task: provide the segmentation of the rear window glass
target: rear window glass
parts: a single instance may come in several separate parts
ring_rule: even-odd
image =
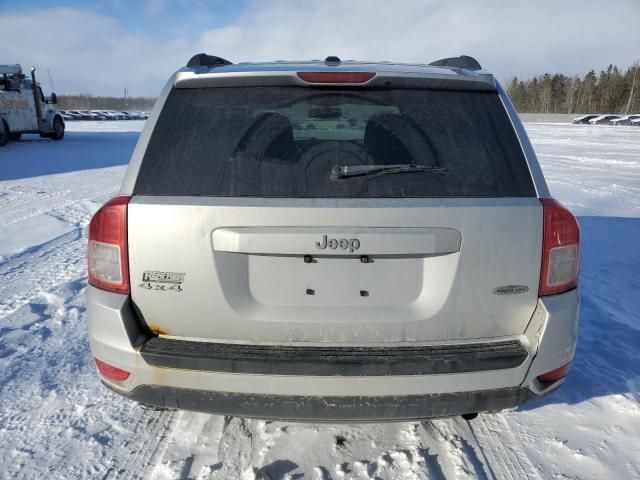
[[[519,197],[536,195],[527,166],[511,124],[496,93],[397,89],[352,89],[285,87],[240,88],[174,89],[167,99],[148,144],[133,193],[142,195],[283,197],[306,198],[451,197]]]

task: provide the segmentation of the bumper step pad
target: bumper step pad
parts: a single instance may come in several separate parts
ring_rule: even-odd
[[[513,368],[522,364],[527,359],[527,352],[520,342],[513,340],[485,343],[445,345],[384,347],[369,347],[269,346],[187,341],[155,337],[146,342],[141,349],[141,355],[148,364],[159,367],[229,373],[317,376],[372,376],[450,374]]]

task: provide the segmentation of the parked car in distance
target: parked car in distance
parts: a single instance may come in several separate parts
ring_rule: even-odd
[[[78,111],[74,111],[80,116],[82,120],[90,120],[95,119],[95,116],[88,111],[84,110],[76,110]]]
[[[640,126],[640,118],[636,119],[631,120],[630,124],[633,126]]]
[[[148,112],[129,112],[109,110],[97,110],[68,110],[62,111],[65,116],[65,119],[72,120],[129,120],[148,119]]]
[[[422,65],[344,61],[332,56],[323,61],[236,64],[199,53],[169,79],[136,146],[118,195],[99,209],[89,225],[87,318],[90,344],[101,379],[111,390],[144,404],[244,417],[333,422],[394,421],[460,415],[469,420],[480,412],[510,408],[552,393],[563,383],[575,351],[578,316],[579,227],[572,213],[551,197],[531,143],[502,85],[471,56],[449,58]]]
[[[75,120],[74,115],[71,114],[64,110],[61,110],[59,111],[65,121],[71,120]]]
[[[588,115],[583,115],[579,117],[575,118],[574,118],[572,123],[577,124],[585,124],[589,123],[590,120],[600,116],[599,114],[586,114]]]
[[[81,113],[89,120],[97,120],[106,118],[104,116],[94,112],[90,110],[81,110],[80,113]]]
[[[85,116],[78,111],[76,110],[66,110],[66,115],[70,116],[74,119],[72,120],[81,120],[85,119]]]
[[[113,117],[110,111],[104,110],[91,110],[91,112],[100,116],[105,120],[113,120]]]
[[[609,124],[611,120],[617,119],[620,118],[620,115],[607,114],[605,115],[601,115],[597,117],[590,120],[589,119],[589,124],[595,125],[598,124]]]
[[[630,115],[626,115],[622,117],[615,119],[611,120],[610,123],[612,125],[631,125],[633,120],[640,119],[640,114],[632,114]]]

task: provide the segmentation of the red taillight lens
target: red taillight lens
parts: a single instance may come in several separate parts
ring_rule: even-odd
[[[376,74],[373,72],[298,72],[298,77],[309,83],[334,84],[342,84],[346,83],[353,84],[362,84],[367,82],[373,78]]]
[[[118,381],[124,381],[130,376],[130,372],[126,371],[110,365],[95,358],[94,358],[97,368],[100,374],[105,377]]]
[[[570,211],[557,201],[552,199],[542,199],[544,224],[543,237],[543,250],[539,292],[540,296],[558,294],[575,288],[578,282],[579,260],[579,227],[576,219]]]
[[[88,283],[100,289],[118,293],[130,294],[130,287],[128,265],[127,216],[128,204],[131,198],[130,196],[120,196],[112,199],[99,209],[93,217],[89,226],[88,257]]]
[[[541,375],[536,378],[542,383],[548,383],[553,382],[565,377],[567,375],[569,368],[569,362],[563,366]]]

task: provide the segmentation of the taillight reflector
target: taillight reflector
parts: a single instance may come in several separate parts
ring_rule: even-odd
[[[88,283],[100,289],[118,293],[130,294],[130,288],[128,264],[127,209],[131,196],[120,196],[112,199],[99,209],[93,217],[89,226],[88,257]]]
[[[569,363],[568,363],[558,368],[546,373],[539,376],[536,378],[542,383],[548,383],[553,382],[565,377],[567,375],[569,368]]]
[[[561,293],[575,288],[578,282],[579,262],[579,227],[576,219],[570,211],[557,201],[552,199],[542,199],[543,209],[543,250],[539,291],[540,296],[552,295]]]
[[[373,78],[376,74],[373,72],[298,72],[297,74],[299,78],[309,83],[332,84],[362,84],[367,82]]]
[[[97,368],[100,374],[105,377],[118,381],[124,381],[130,376],[130,372],[123,370],[108,364],[96,358],[94,358]]]

